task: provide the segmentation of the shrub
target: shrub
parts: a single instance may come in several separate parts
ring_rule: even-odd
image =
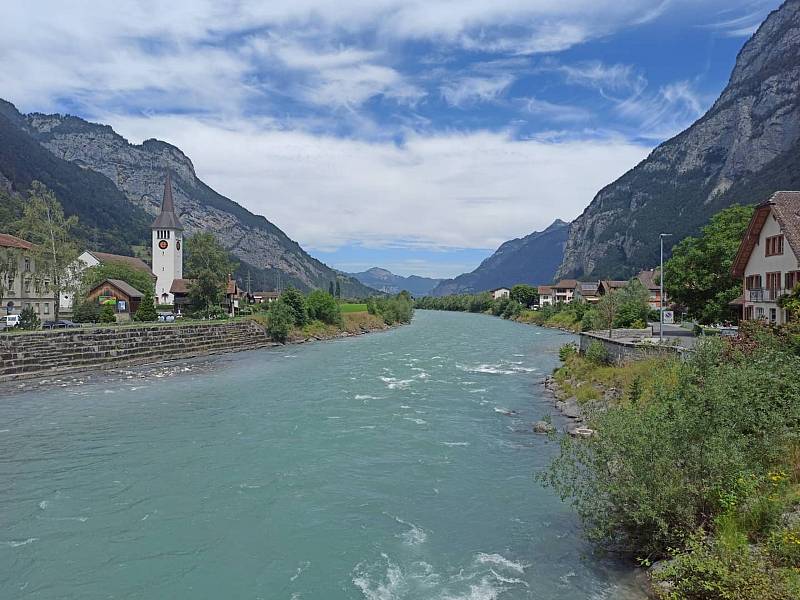
[[[570,357],[575,356],[578,352],[578,346],[574,343],[569,343],[562,345],[559,349],[559,358],[561,362],[566,362]]]
[[[272,339],[281,343],[285,343],[294,324],[295,315],[293,310],[288,304],[278,301],[273,304],[268,314],[267,332]]]
[[[114,305],[110,304],[106,304],[101,308],[99,316],[99,322],[106,324],[116,323],[116,315]]]
[[[630,326],[631,329],[646,329],[647,325],[645,321],[641,319],[637,319],[631,323]]]
[[[322,290],[315,290],[309,294],[306,300],[309,318],[313,320],[318,320],[324,323],[332,325],[340,325],[342,322],[341,310],[339,305],[333,296]]]
[[[273,304],[282,304],[288,307],[292,311],[293,325],[301,327],[308,323],[309,317],[305,298],[299,291],[293,288],[290,288],[283,292],[279,300]]]
[[[593,364],[598,365],[606,365],[611,363],[609,354],[603,343],[598,340],[593,340],[588,346],[585,352],[586,359]]]
[[[35,330],[40,328],[41,322],[39,318],[32,307],[29,306],[24,308],[20,314],[19,328],[25,330]]]
[[[94,323],[98,322],[100,314],[100,306],[95,302],[86,300],[74,307],[73,314],[73,320],[79,323]]]
[[[229,316],[225,309],[218,305],[213,305],[208,308],[205,312],[205,316],[209,319],[218,320],[226,320]]]
[[[800,568],[800,524],[779,528],[772,532],[767,543],[771,558],[781,566],[793,568]]]
[[[158,315],[154,303],[152,294],[148,291],[146,291],[133,317],[135,321],[142,322],[152,322],[157,321]]]

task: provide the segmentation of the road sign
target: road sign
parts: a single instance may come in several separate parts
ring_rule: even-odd
[[[663,323],[666,324],[674,324],[674,311],[669,310],[665,310],[664,312],[663,310]]]

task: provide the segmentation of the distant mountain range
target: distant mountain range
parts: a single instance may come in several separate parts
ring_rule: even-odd
[[[349,273],[348,275],[358,280],[363,284],[379,291],[391,294],[395,294],[405,290],[417,297],[427,295],[443,280],[424,277],[414,275],[406,277],[397,275],[383,268],[374,267],[366,271],[359,273]]]
[[[254,287],[273,288],[279,280],[283,286],[293,285],[303,290],[317,288],[328,289],[329,283],[339,278],[345,296],[365,296],[375,292],[355,279],[345,276],[312,257],[277,227],[262,216],[256,215],[212,189],[197,177],[191,160],[175,146],[153,139],[138,145],[131,144],[108,126],[93,123],[68,115],[22,114],[10,103],[0,99],[0,189],[13,198],[28,190],[33,179],[41,181],[54,191],[68,215],[77,215],[81,224],[80,235],[95,250],[128,253],[137,245],[149,246],[151,223],[160,206],[166,170],[171,171],[175,202],[187,234],[210,230],[240,263],[238,274],[241,280],[250,274]]]
[[[800,0],[788,0],[769,16],[739,53],[729,83],[709,111],[688,129],[659,146],[639,165],[599,192],[585,211],[571,224],[563,262],[559,269],[559,276],[624,278],[658,263],[660,232],[672,233],[671,244],[696,233],[716,212],[735,203],[750,204],[762,201],[778,190],[800,189],[800,18]]]
[[[460,275],[453,279],[445,279],[431,291],[430,295],[439,296],[467,293],[473,293],[501,287],[509,287],[515,284],[542,284],[551,283],[562,260],[569,227],[565,221],[557,220],[542,232],[534,232],[522,238],[511,240],[502,244],[491,256],[483,261],[474,271]]]

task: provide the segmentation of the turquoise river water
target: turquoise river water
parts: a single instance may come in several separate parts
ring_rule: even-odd
[[[628,567],[592,555],[571,509],[532,479],[557,451],[557,442],[531,433],[531,423],[552,411],[538,381],[557,364],[557,348],[572,338],[566,334],[477,315],[418,311],[412,324],[389,332],[304,346],[291,346],[85,378],[73,383],[4,395],[0,403],[0,599],[197,599],[388,600],[637,599],[643,597]]]

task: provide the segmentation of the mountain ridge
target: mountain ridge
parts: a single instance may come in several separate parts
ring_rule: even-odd
[[[437,278],[431,278],[414,275],[408,276],[403,276],[397,275],[386,269],[378,267],[373,267],[365,271],[358,273],[347,273],[347,275],[355,278],[365,285],[385,293],[394,294],[404,290],[409,292],[414,296],[423,296],[428,294],[443,279]]]

